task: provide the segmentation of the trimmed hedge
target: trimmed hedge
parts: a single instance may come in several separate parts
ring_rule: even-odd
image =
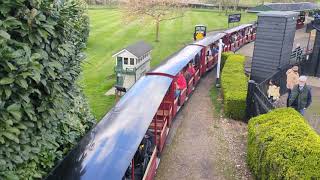
[[[68,152],[94,123],[94,119],[89,110],[80,88],[76,83],[81,71],[81,63],[85,57],[82,52],[85,47],[89,30],[89,20],[86,14],[84,4],[79,0],[48,1],[40,0],[0,0],[0,7],[0,136],[0,179],[41,179],[54,165],[59,160]]]
[[[248,155],[247,160],[252,172],[256,177],[258,179],[320,179],[320,136],[310,127],[302,116],[292,108],[281,108],[260,116],[253,118],[249,121],[248,150]]]
[[[221,77],[221,83],[223,92],[224,102],[224,111],[225,115],[231,118],[241,120],[245,119],[245,115],[247,90],[247,86],[248,78],[244,72],[244,67],[245,57],[241,55],[229,55],[224,66]]]
[[[227,59],[230,55],[234,55],[235,54],[231,51],[227,52],[222,53],[221,60],[221,64],[220,68],[221,66],[220,70],[222,71],[224,67],[225,63]]]

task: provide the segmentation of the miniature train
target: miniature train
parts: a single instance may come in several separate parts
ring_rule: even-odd
[[[212,35],[208,35],[203,39],[188,45],[162,63],[162,64],[138,80],[134,86],[129,90],[113,108],[92,130],[88,132],[74,149],[58,164],[48,176],[47,179],[53,180],[80,179],[87,179],[104,180],[108,179],[139,180],[150,180],[154,179],[158,165],[160,161],[160,156],[165,146],[166,139],[175,116],[180,109],[191,95],[202,76],[217,64],[218,54],[212,51],[221,38],[224,44],[224,51],[235,51],[244,45],[255,40],[255,26],[252,24],[246,24]],[[178,97],[175,97],[175,83],[178,73],[184,71],[189,62],[193,62],[196,71],[192,77],[188,79],[187,87],[183,89]]]

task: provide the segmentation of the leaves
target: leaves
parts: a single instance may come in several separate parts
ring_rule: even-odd
[[[0,37],[4,38],[5,39],[10,39],[10,36],[6,31],[0,30]]]
[[[5,77],[1,79],[0,80],[0,85],[4,85],[13,83],[14,82],[14,78],[9,77]]]
[[[7,138],[17,143],[19,143],[19,140],[17,136],[12,133],[6,132],[2,132],[1,134]]]
[[[298,112],[291,108],[280,108],[263,115],[250,119],[248,127],[248,151],[247,162],[257,179],[320,179],[320,168],[319,164],[320,160],[320,136],[312,128],[308,123]]]
[[[89,32],[88,20],[85,16],[81,4],[77,1],[62,1],[54,4],[50,1],[7,0],[0,5],[0,145],[0,179],[40,179],[63,157],[94,123],[94,119],[90,113],[85,100],[76,82],[81,69],[80,65],[83,59],[82,52]]]
[[[15,119],[20,120],[21,118],[21,113],[20,111],[21,105],[17,103],[15,103],[7,107],[7,110]]]

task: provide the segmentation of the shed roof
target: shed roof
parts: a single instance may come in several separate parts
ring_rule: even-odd
[[[260,16],[275,17],[285,17],[283,18],[295,17],[299,15],[299,13],[298,12],[290,11],[284,11],[286,12],[280,11],[268,11],[266,12],[262,12],[257,15]]]
[[[152,46],[143,41],[139,41],[135,43],[128,46],[112,56],[116,56],[121,53],[125,50],[129,51],[132,54],[138,58],[141,57],[148,52],[152,50]]]
[[[257,6],[249,9],[248,12],[255,12],[272,11],[299,11],[297,12],[312,10],[319,9],[319,7],[317,4],[309,2],[299,2],[297,3],[266,3],[262,5]]]

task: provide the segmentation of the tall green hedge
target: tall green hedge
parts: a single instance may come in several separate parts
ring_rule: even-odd
[[[62,158],[93,123],[94,119],[90,113],[80,90],[76,83],[81,71],[80,65],[85,56],[82,52],[88,36],[89,28],[89,22],[84,10],[84,6],[81,2],[74,0],[0,0],[0,7],[0,179],[30,179],[39,178],[46,174],[54,165],[57,160]]]
[[[248,79],[244,72],[244,67],[245,57],[241,55],[229,55],[226,61],[222,72],[221,79],[221,83],[223,92],[224,110],[225,115],[232,118],[241,120],[245,119],[246,100],[247,90],[247,85]]]
[[[310,127],[302,116],[292,108],[283,108],[281,109],[277,109],[269,113],[254,118],[249,121],[248,152],[248,163],[253,173],[257,179],[311,179],[320,179],[320,136]]]
[[[235,54],[231,51],[227,52],[222,53],[221,60],[221,66],[220,70],[222,71],[224,67],[226,61],[230,55],[234,55]]]

